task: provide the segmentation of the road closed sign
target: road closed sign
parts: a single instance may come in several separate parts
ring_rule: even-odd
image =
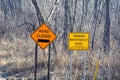
[[[75,32],[77,33],[72,32],[74,33],[69,33],[69,50],[89,50],[89,34],[87,33],[79,33]]]
[[[48,26],[44,23],[45,24],[43,24],[31,34],[32,39],[43,49],[44,49],[51,43],[56,39],[56,36]]]

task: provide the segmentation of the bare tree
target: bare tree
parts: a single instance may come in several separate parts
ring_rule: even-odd
[[[117,1],[116,12],[117,12],[118,20],[118,24],[120,27],[120,1]],[[115,17],[115,19],[116,19],[116,18]]]
[[[88,4],[89,0],[83,0],[82,3],[82,14],[81,18],[80,27],[79,26],[78,31],[82,31],[82,28],[84,24],[86,17],[88,13],[87,10],[88,12]]]
[[[110,40],[110,23],[109,10],[109,0],[106,0],[105,4],[106,2],[106,15],[105,24],[104,31],[103,42],[103,46],[105,54],[109,54]]]
[[[91,46],[93,50],[94,44],[95,32],[96,32],[97,22],[98,17],[97,8],[98,0],[94,0],[94,11],[95,9],[94,14],[94,19],[93,24],[94,22],[94,28],[92,40],[92,45]]]
[[[80,27],[79,26],[78,31],[81,31],[82,29],[84,16],[85,11],[84,7],[85,3],[85,0],[83,0],[82,7],[82,14],[81,18]]]
[[[76,15],[77,4],[77,0],[75,0],[74,10],[73,19],[73,27],[74,27]]]
[[[64,32],[62,36],[63,37],[63,41],[64,49],[67,50],[68,42],[67,44],[68,40],[67,42],[67,37],[69,32],[73,32],[74,25],[75,21],[76,9],[77,0],[75,0],[75,3],[73,15],[72,17],[73,5],[70,4],[73,4],[73,1],[69,0],[71,1],[67,0],[65,0],[64,5],[64,29],[63,27],[64,31]]]
[[[36,0],[32,0],[32,2],[35,8],[37,17],[40,25],[44,23],[44,19],[39,8],[37,3]]]
[[[9,18],[11,15],[14,20],[16,14],[18,17],[16,18],[19,18],[19,15],[22,11],[22,5],[21,0],[14,0],[16,1],[12,0],[1,0],[0,3],[2,12],[4,13],[4,19],[7,20],[9,15]]]
[[[65,11],[64,16],[64,29],[63,27],[64,31],[63,36],[63,43],[65,51],[67,48],[67,41],[68,29],[67,31],[69,23],[68,22],[69,18],[68,20],[69,15],[68,17],[69,13],[69,3],[68,5],[69,0],[65,0],[64,7],[64,13]]]

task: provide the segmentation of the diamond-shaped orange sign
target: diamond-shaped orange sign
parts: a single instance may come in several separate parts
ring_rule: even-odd
[[[43,24],[31,34],[32,39],[43,49],[44,49],[51,43],[56,39],[56,36],[48,26],[44,23],[45,24]]]

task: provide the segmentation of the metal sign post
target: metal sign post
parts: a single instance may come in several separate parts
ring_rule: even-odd
[[[70,80],[72,80],[72,51],[70,51]]]
[[[84,51],[84,70],[83,68],[84,72],[83,74],[84,80],[86,79],[86,63],[87,57],[87,53],[88,52]]]
[[[49,45],[48,54],[48,76],[47,80],[51,79],[50,78],[50,51],[51,45]]]
[[[36,42],[35,49],[35,65],[34,76],[34,80],[37,80],[37,74],[36,76],[37,72],[37,56],[38,46]]]

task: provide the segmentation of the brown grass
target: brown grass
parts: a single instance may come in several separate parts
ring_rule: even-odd
[[[1,39],[0,48],[0,66],[6,66],[7,68],[8,69],[4,72],[11,72],[17,70],[19,71],[18,75],[20,74],[24,74],[20,76],[23,77],[28,77],[28,75],[23,75],[25,74],[20,72],[27,72],[28,69],[32,70],[32,72],[30,72],[31,77],[33,77],[34,65],[34,50],[35,44],[33,40],[29,37],[30,38],[16,38],[13,34],[13,39],[14,40],[10,41],[3,39],[5,38]],[[112,78],[114,77],[117,79],[119,79],[119,67],[120,67],[119,63],[120,57],[118,49],[114,54],[112,52],[109,57],[104,54],[102,50],[103,49],[99,47],[101,46],[97,41],[96,44],[96,48],[101,49],[101,50],[98,50],[88,51],[87,56],[87,67],[86,65],[87,70],[87,74],[86,74],[89,79],[93,79],[95,68],[96,64],[95,64],[97,60],[100,60],[99,70],[98,77],[104,79],[105,76],[107,75],[105,74],[101,74],[104,73],[101,71],[106,71],[105,68],[111,68],[111,71],[114,70],[117,72],[113,74],[111,72],[111,79],[115,80]],[[56,44],[59,49],[57,49],[58,51],[58,53],[56,54],[53,53],[53,50],[51,50],[51,75],[55,77],[51,77],[53,78],[58,78],[58,80],[60,80],[60,76],[61,77],[65,79],[67,75],[69,77],[69,66],[70,60],[68,51],[62,52],[62,45],[58,45]],[[82,78],[83,74],[83,69],[84,53],[80,51],[73,51],[72,57],[73,57],[72,63],[73,67],[73,79],[78,80]],[[45,52],[45,56],[43,53],[43,49],[42,51],[39,47],[38,54],[38,75],[39,77],[46,76],[47,74],[48,51],[46,48]],[[115,47],[114,45],[113,47]],[[115,66],[115,70],[114,68]],[[14,74],[13,76],[15,76]],[[102,75],[106,75],[104,76]]]

